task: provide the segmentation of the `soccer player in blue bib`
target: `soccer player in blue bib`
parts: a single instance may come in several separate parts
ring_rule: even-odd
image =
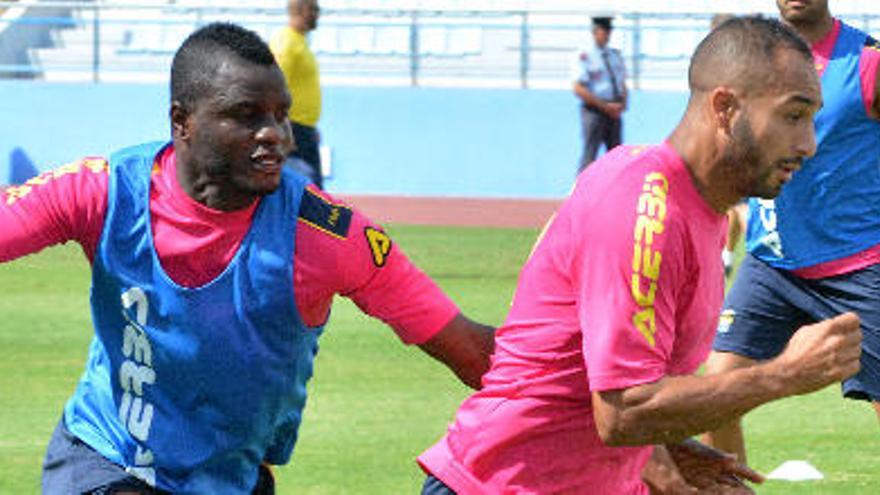
[[[70,239],[79,242],[92,264],[91,306],[95,334],[84,372],[46,451],[42,492],[53,495],[108,494],[270,494],[275,491],[267,465],[288,463],[295,443],[320,337],[335,293],[349,297],[367,313],[387,321],[402,339],[444,362],[467,383],[477,387],[493,345],[491,329],[467,320],[425,275],[415,268],[384,232],[348,206],[319,191],[303,177],[282,166],[293,141],[287,116],[292,97],[268,47],[255,33],[231,24],[211,24],[190,35],[175,55],[171,72],[171,143],[152,143],[124,149],[109,157],[85,159],[0,192],[0,263]]]
[[[832,17],[826,0],[776,0],[782,18],[811,44],[822,87],[824,106],[815,117],[817,150],[775,200],[750,199],[746,238],[747,253],[721,313],[717,337],[707,365],[708,373],[719,373],[771,358],[782,352],[793,332],[800,326],[851,310],[860,316],[864,334],[860,373],[842,383],[844,397],[870,401],[880,415],[880,106],[878,70],[880,66],[880,44],[870,36]],[[708,435],[709,443],[745,458],[745,447],[740,421]]]

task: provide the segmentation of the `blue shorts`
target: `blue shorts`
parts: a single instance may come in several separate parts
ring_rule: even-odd
[[[880,401],[880,264],[842,275],[821,279],[801,279],[784,270],[774,268],[750,255],[746,255],[739,269],[738,276],[726,297],[713,347],[715,351],[730,352],[757,360],[767,360],[780,354],[795,331],[800,327],[850,311],[855,312],[861,319],[863,342],[860,373],[843,382],[842,390],[845,397],[866,400]]]

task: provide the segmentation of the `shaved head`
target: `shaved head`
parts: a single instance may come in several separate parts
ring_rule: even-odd
[[[702,195],[716,211],[722,212],[744,197],[774,198],[805,159],[815,153],[816,144],[813,118],[822,104],[821,88],[811,52],[805,41],[790,28],[775,20],[751,16],[730,18],[710,32],[696,48],[688,73],[691,95],[684,115],[669,140],[688,166]]]
[[[317,0],[289,0],[287,5],[288,13],[296,13],[300,12],[303,8],[310,7],[319,5]]]
[[[305,33],[316,29],[317,25],[317,21],[320,15],[320,8],[317,0],[289,0],[287,4],[287,10],[291,25],[296,30]]]
[[[712,31],[698,46],[692,58],[688,74],[690,87],[692,94],[700,93],[724,86],[740,91],[744,94],[761,94],[776,87],[779,83],[780,72],[777,63],[780,53],[785,50],[792,50],[802,55],[804,59],[812,64],[812,54],[808,45],[798,34],[778,21],[755,16],[736,17],[725,22]]]

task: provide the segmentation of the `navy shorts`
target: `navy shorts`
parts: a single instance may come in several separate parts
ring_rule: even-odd
[[[456,493],[441,481],[437,478],[429,474],[424,482],[421,495],[456,495]]]
[[[50,440],[43,466],[42,493],[56,495],[111,495],[121,492],[145,495],[160,495],[165,493],[154,489],[126,472],[123,467],[111,462],[71,433],[66,427],[63,418],[58,424]]]
[[[880,264],[842,275],[821,279],[801,279],[784,270],[774,268],[750,255],[746,255],[739,269],[738,276],[726,297],[713,347],[715,351],[730,352],[757,360],[767,360],[780,354],[795,331],[800,327],[850,311],[855,312],[861,319],[863,342],[860,372],[842,383],[843,396],[856,399],[880,401]]]
[[[152,488],[145,483],[127,473],[123,467],[111,462],[70,432],[66,427],[63,418],[59,422],[50,440],[43,466],[42,493],[54,495],[113,495],[117,493],[136,493],[140,495],[170,495],[166,492]],[[274,477],[267,466],[261,464],[257,483],[251,495],[274,495],[275,491]]]

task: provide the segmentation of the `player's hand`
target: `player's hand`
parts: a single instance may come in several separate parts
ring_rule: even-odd
[[[642,481],[648,486],[652,495],[695,495],[699,493],[696,487],[689,485],[681,474],[671,456],[665,446],[656,445],[651,457],[641,472]]]
[[[746,480],[756,483],[761,483],[765,480],[763,476],[742,463],[738,462],[735,455],[723,452],[692,439],[688,439],[680,443],[666,445],[667,450],[684,480],[691,486],[695,487],[701,494],[748,494],[755,493],[742,480]]]
[[[794,334],[784,352],[772,362],[786,379],[786,384],[791,395],[810,393],[850,377],[859,372],[862,336],[859,317],[853,313],[847,313],[815,324],[802,327]]]
[[[608,102],[603,105],[603,110],[605,114],[615,119],[619,119],[622,114],[624,110],[624,104],[617,102]]]
[[[714,495],[749,495],[755,492],[741,480],[746,479],[758,483],[764,482],[763,476],[737,461],[732,454],[727,454],[690,439],[678,444],[655,447],[654,453],[642,472],[642,478],[653,495],[709,494]]]

